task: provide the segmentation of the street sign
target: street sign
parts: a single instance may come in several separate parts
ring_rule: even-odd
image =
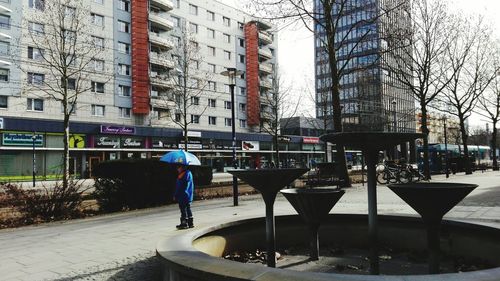
[[[279,136],[277,137],[278,141],[283,142],[290,142],[291,140],[291,138],[287,136]]]

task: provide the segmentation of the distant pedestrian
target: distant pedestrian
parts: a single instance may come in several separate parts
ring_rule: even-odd
[[[191,204],[193,200],[194,185],[193,180],[192,172],[185,167],[187,166],[179,165],[177,167],[178,176],[177,174],[176,186],[174,195],[174,199],[177,200],[179,207],[181,213],[180,224],[175,227],[178,229],[185,229],[194,227],[193,221],[193,217],[191,209]]]

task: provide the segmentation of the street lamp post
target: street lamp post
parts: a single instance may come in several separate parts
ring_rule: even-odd
[[[397,132],[397,124],[396,107],[396,103],[397,105],[396,99],[393,99],[391,103],[392,103],[393,109],[393,132]],[[398,147],[397,144],[394,148],[394,160],[398,159]]]
[[[228,68],[220,74],[228,77],[231,96],[231,113],[232,145],[232,160],[233,168],[237,170],[236,151],[236,145],[235,122],[235,113],[234,90],[236,77],[244,73],[235,69],[237,68]],[[233,175],[233,205],[238,207],[238,190],[237,177]]]
[[[35,186],[36,168],[36,159],[35,146],[36,136],[35,132],[33,132],[32,139],[32,183],[34,188]]]
[[[445,170],[446,178],[449,178],[449,174],[448,159],[447,139],[447,130],[446,117],[443,117],[444,134],[445,148]]]

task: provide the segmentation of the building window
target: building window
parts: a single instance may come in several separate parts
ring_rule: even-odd
[[[180,113],[176,113],[174,117],[175,122],[181,122],[181,114]]]
[[[104,4],[104,0],[94,0],[95,3],[103,5]]]
[[[244,87],[239,87],[240,91],[240,95],[246,95],[246,88]]]
[[[5,15],[1,15],[0,13],[0,28],[6,29],[10,29],[10,16]]]
[[[118,20],[118,31],[128,33],[130,32],[130,23]]]
[[[214,99],[208,99],[208,106],[212,108],[215,108],[216,106],[216,100]]]
[[[238,38],[238,42],[239,46],[244,48],[245,46],[245,40],[242,38]]]
[[[105,106],[101,105],[91,105],[91,112],[92,116],[104,116],[105,114]]]
[[[10,43],[8,42],[0,41],[0,56],[9,56],[10,54]]]
[[[94,44],[95,47],[102,50],[104,49],[104,38],[99,37],[95,36],[92,36],[92,40]]]
[[[29,0],[29,8],[32,8],[38,10],[43,11],[45,6],[45,0]]]
[[[199,105],[199,97],[191,97],[191,105]]]
[[[190,32],[194,33],[198,33],[198,25],[194,23],[190,23],[189,26],[189,28]]]
[[[6,96],[0,96],[0,108],[4,109],[8,108],[8,97]]]
[[[119,74],[122,75],[130,76],[130,66],[125,64],[119,64],[118,66],[119,70]]]
[[[216,91],[216,82],[212,81],[208,81],[208,89],[214,91]]]
[[[93,66],[95,71],[99,71],[100,72],[104,71],[104,62],[105,61],[101,60],[94,59],[93,62]]]
[[[238,22],[238,28],[241,30],[245,29],[244,28],[244,23],[240,22]]]
[[[199,124],[200,116],[198,115],[191,115],[191,122],[195,124]]]
[[[91,22],[96,25],[99,26],[104,26],[104,16],[93,13],[91,13]]]
[[[224,26],[230,27],[230,19],[227,17],[223,17],[223,22]]]
[[[194,15],[198,15],[198,7],[195,5],[189,4],[189,10],[190,14]]]
[[[44,74],[28,72],[27,80],[28,84],[39,85],[43,84],[45,75]]]
[[[94,93],[104,93],[105,88],[105,84],[100,82],[92,81],[91,82],[91,91]]]
[[[122,118],[130,118],[131,116],[131,110],[130,108],[120,107],[119,108],[119,117]]]
[[[130,86],[120,85],[119,86],[119,94],[120,96],[129,97],[131,96],[131,88]]]
[[[216,51],[215,47],[209,46],[207,46],[208,50],[208,54],[212,56],[216,56]]]
[[[214,64],[210,64],[209,62],[208,67],[209,71],[213,73],[216,73],[216,65]]]
[[[69,114],[72,115],[76,115],[76,111],[77,105],[76,103],[72,103],[68,102],[67,107],[68,107],[67,109]],[[62,101],[61,104],[61,112],[62,114],[66,113],[64,111],[64,107]]]
[[[231,109],[232,108],[231,104],[232,105],[230,101],[225,101],[224,106],[225,109]]]
[[[207,9],[207,20],[214,21],[215,21],[215,13],[211,11],[208,11]]]
[[[180,8],[180,0],[174,0],[175,8]]]
[[[65,86],[64,80],[65,79],[61,78],[61,86],[62,88],[66,87],[69,90],[75,90],[76,88],[76,79],[72,78],[67,78],[66,80],[66,84]]]
[[[129,54],[130,54],[130,44],[122,42],[118,42],[118,50],[120,53]]]
[[[44,25],[39,23],[33,22],[29,22],[28,27],[29,32],[38,35],[43,35],[44,33]]]
[[[44,109],[44,103],[43,99],[28,98],[27,101],[27,110],[30,111],[37,111],[42,112]]]
[[[240,102],[239,107],[240,112],[245,113],[246,111],[246,105],[245,103],[241,103]]]
[[[240,128],[245,128],[247,127],[247,123],[245,119],[240,119],[239,122]]]
[[[223,34],[224,42],[229,43],[231,42],[231,36],[229,34],[225,34],[225,33]]]
[[[207,29],[207,37],[210,38],[214,39],[215,37],[215,30],[208,28]]]
[[[28,47],[28,58],[34,60],[42,60],[43,58],[43,49],[36,48],[32,47]]]
[[[66,17],[71,18],[75,16],[76,12],[76,8],[68,6],[65,5],[64,8],[64,13]]]
[[[213,116],[209,116],[208,119],[208,124],[211,125],[216,125],[216,120],[217,118]]]
[[[245,63],[245,55],[243,55],[239,54],[238,57],[239,62],[241,63]]]
[[[9,80],[9,69],[0,68],[0,82],[8,82]]]
[[[230,118],[225,118],[225,126],[232,126],[232,119]]]
[[[130,12],[130,1],[126,0],[119,0],[118,3],[119,3],[118,8],[118,9],[123,11]]]
[[[231,52],[228,51],[224,51],[224,58],[227,60],[231,60]]]
[[[174,25],[174,27],[179,27],[181,26],[181,22],[180,18],[173,16],[171,16],[172,21]]]

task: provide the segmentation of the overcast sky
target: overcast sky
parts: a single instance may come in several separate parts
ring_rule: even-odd
[[[303,28],[298,30],[295,27],[293,30],[289,29],[285,29],[279,33],[278,50],[278,58],[281,75],[285,82],[292,83],[297,95],[303,92],[303,88],[309,88],[312,92],[314,89],[313,35],[307,29]],[[450,0],[450,6],[462,10],[466,13],[470,13],[483,14],[492,25],[496,35],[500,40],[500,0]],[[314,116],[314,105],[312,100],[306,95],[301,95],[302,113],[307,116]],[[252,0],[218,0],[221,2],[243,9],[245,3]],[[475,116],[471,120],[471,125],[476,126],[482,124],[483,128],[485,123],[480,118]]]

